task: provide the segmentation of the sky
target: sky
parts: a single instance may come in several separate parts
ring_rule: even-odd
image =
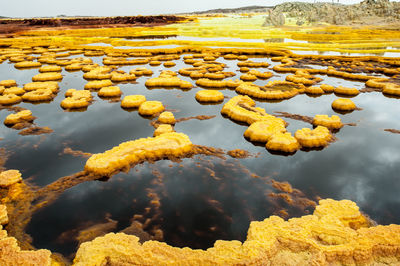
[[[105,1],[99,0],[0,0],[1,5],[0,16],[13,17],[40,17],[64,15],[73,16],[119,16],[140,15],[163,14],[186,12],[199,11],[220,8],[233,8],[254,5],[267,6],[271,6],[290,1],[280,0],[274,0],[270,1],[264,0],[175,0],[112,0]],[[361,0],[339,0],[340,3],[347,4],[359,3]],[[317,2],[332,2],[332,0],[320,0]],[[302,0],[302,2],[314,2],[314,0]]]

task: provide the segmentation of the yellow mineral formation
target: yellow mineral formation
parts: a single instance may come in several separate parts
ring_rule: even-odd
[[[243,96],[239,95],[232,98],[226,103],[224,105],[221,111],[221,113],[227,116],[233,120],[246,123],[250,125],[251,124],[257,121],[275,119],[275,117],[266,113],[264,109],[259,107],[255,107],[255,102],[251,98],[247,96]]]
[[[119,87],[117,86],[107,86],[109,87],[104,87],[99,90],[98,95],[100,97],[118,97],[122,95],[122,93]]]
[[[345,111],[352,111],[356,109],[357,108],[355,104],[352,100],[343,98],[339,98],[339,99],[334,100],[331,105],[334,110]]]
[[[19,96],[25,93],[25,90],[23,88],[17,87],[10,87],[3,90],[3,95],[10,94],[14,94]]]
[[[255,62],[248,60],[250,61],[238,62],[237,65],[238,67],[242,67],[257,68],[266,68],[270,65],[269,64],[268,62]]]
[[[90,91],[86,90],[82,90],[68,89],[66,93],[65,94],[66,98],[62,101],[61,100],[60,106],[65,109],[74,109],[85,108],[89,105],[92,100],[92,96]]]
[[[261,72],[257,70],[252,69],[247,73],[253,75],[260,79],[267,79],[273,76],[273,73],[271,72]]]
[[[144,116],[151,116],[164,111],[165,108],[164,107],[162,103],[163,102],[157,101],[145,101],[147,102],[143,102],[139,107],[139,114],[143,115]]]
[[[168,62],[164,62],[163,66],[164,64],[164,67],[172,67],[176,65],[176,63],[172,61],[166,61]]]
[[[334,92],[335,87],[331,85],[325,84],[321,84],[320,87],[325,93],[330,93]]]
[[[63,79],[63,75],[62,77],[61,73],[55,72],[47,72],[45,73],[41,73],[36,75],[32,77],[32,80],[33,82],[38,81],[58,81]]]
[[[286,78],[287,81],[291,82],[298,83],[309,86],[313,85],[323,80],[321,78],[310,75],[307,71],[301,70],[297,70],[299,71],[296,71],[295,75],[288,75]]]
[[[321,87],[313,86],[309,86],[311,87],[306,87],[305,92],[305,93],[313,95],[321,95],[325,93],[325,92]]]
[[[313,122],[312,122],[314,126],[322,126],[326,127],[330,129],[339,129],[343,127],[340,117],[333,115],[330,117],[327,115],[317,115],[313,118]]]
[[[204,73],[203,76],[205,78],[215,80],[221,80],[225,78],[225,74],[220,72],[216,72],[214,73]]]
[[[153,136],[155,137],[163,134],[168,133],[174,132],[174,128],[169,124],[160,124],[155,130]]]
[[[5,170],[7,171],[2,171],[0,174],[0,187],[8,187],[12,185],[21,181],[22,181],[21,173],[17,170]]]
[[[274,134],[287,132],[285,127],[286,123],[282,119],[278,118],[274,118],[276,119],[272,119],[261,121],[255,122],[249,126],[245,132],[244,131],[244,136],[252,141],[257,142],[261,142],[265,143],[269,141]]]
[[[249,73],[247,73],[240,76],[240,78],[241,80],[246,81],[253,81],[257,80],[257,76],[254,75]]]
[[[33,102],[45,101],[49,101],[53,99],[55,95],[54,95],[52,90],[50,89],[39,89],[31,91],[25,93],[22,97],[22,98],[24,101]]]
[[[21,61],[23,62],[19,62],[14,65],[15,68],[20,69],[27,68],[31,68],[40,67],[41,65],[41,63],[40,62],[28,61]]]
[[[152,66],[157,66],[161,65],[161,62],[157,60],[153,60],[149,62],[149,65]]]
[[[316,128],[312,130],[309,128],[304,128],[296,131],[295,135],[294,135],[302,147],[309,148],[314,148],[323,147],[327,146],[332,139],[332,136],[328,128],[327,128],[323,126],[317,126]]]
[[[112,86],[112,81],[108,79],[104,79],[106,80],[96,80],[90,81],[83,87],[86,89],[98,90],[104,87]]]
[[[129,74],[134,74],[136,76],[143,76],[141,75],[150,76],[153,74],[153,71],[144,67],[139,67],[141,68],[137,68],[130,70]]]
[[[136,80],[136,76],[133,74],[129,74],[124,72],[120,72],[114,71],[111,74],[111,81],[116,82],[127,82]]]
[[[125,96],[121,102],[121,107],[124,108],[139,108],[139,107],[142,103],[146,102],[146,97],[143,95],[127,95],[129,96]]]
[[[210,88],[223,88],[227,87],[227,84],[225,80],[213,80],[206,78],[201,78],[196,81],[196,85],[203,87]]]
[[[8,217],[6,205],[0,204],[0,225],[1,225],[7,224],[8,222]],[[0,226],[0,230],[1,230],[1,226]]]
[[[290,82],[282,81],[271,81],[266,85],[261,87],[256,85],[252,83],[242,83],[236,88],[236,92],[243,94],[248,95],[252,97],[263,99],[274,100],[288,99],[293,97],[299,93],[303,91],[302,85],[298,85]]]
[[[17,240],[13,237],[4,236],[0,240],[0,265],[9,266],[15,265],[34,266],[39,265],[48,266],[52,265],[51,253],[49,250],[43,249],[37,250],[35,251],[21,250],[18,245]]]
[[[28,83],[24,85],[24,90],[27,91],[32,91],[40,89],[50,89],[53,93],[57,92],[57,91],[59,87],[58,82],[54,81],[48,81],[46,82],[34,82]]]
[[[359,94],[359,90],[355,88],[350,88],[342,86],[339,86],[334,89],[334,93],[348,96],[357,96]]]
[[[91,70],[83,75],[83,78],[87,80],[103,80],[110,79],[112,75],[111,73],[110,73],[112,69],[109,67],[99,67],[92,70]]]
[[[284,133],[277,133],[273,134],[266,144],[266,148],[269,150],[277,152],[293,153],[297,151],[300,147],[300,145],[297,140],[297,139],[292,136],[290,132],[286,132]]]
[[[163,112],[159,115],[158,119],[158,123],[159,122],[162,124],[175,124],[176,122],[175,118],[172,112],[166,111],[167,112]]]
[[[30,110],[23,110],[17,113],[8,115],[5,120],[4,123],[5,125],[10,126],[14,125],[18,123],[29,122],[34,120],[34,116],[33,118],[32,113]]]
[[[364,227],[369,227],[371,224],[369,220],[364,216],[360,213],[359,208],[355,203],[349,200],[344,200],[338,201],[330,199],[324,199],[319,202],[320,204],[315,208],[314,215],[318,216],[319,218],[332,216],[332,219],[338,219],[344,226],[349,227],[353,229],[358,229]]]
[[[21,97],[14,94],[7,94],[5,95],[1,95],[0,98],[0,104],[3,105],[11,105],[16,104],[22,101],[22,99]]]
[[[0,82],[0,86],[9,87],[17,86],[17,84],[15,80],[1,80]]]
[[[44,65],[46,66],[42,66],[39,70],[40,73],[49,72],[61,72],[62,70],[63,69],[59,66],[55,65]]]
[[[86,171],[99,175],[110,175],[114,172],[138,163],[145,160],[153,160],[162,159],[168,156],[180,157],[184,156],[192,150],[192,144],[189,138],[185,134],[172,132],[173,133],[166,133],[153,138],[144,138],[132,141],[125,142],[114,148],[103,153],[92,155],[86,163],[85,168]]]
[[[400,96],[400,85],[392,83],[388,83],[383,86],[382,92],[385,94],[396,96]]]
[[[245,242],[217,240],[212,248],[205,250],[193,250],[189,248],[176,248],[157,241],[150,241],[140,244],[138,237],[121,233],[111,233],[80,245],[74,261],[75,266],[108,264],[115,265],[179,265],[183,264],[194,265],[343,265],[383,265],[388,264],[395,265],[399,264],[398,251],[400,244],[400,226],[396,225],[369,227],[364,216],[360,212],[355,204],[349,200],[336,201],[328,199],[320,201],[313,215],[309,215],[298,218],[293,218],[286,221],[274,215],[260,222],[251,222]]]
[[[214,90],[201,90],[197,92],[195,96],[196,100],[200,102],[221,102],[224,100],[224,96],[222,92]]]
[[[192,88],[192,84],[189,82],[181,79],[177,77],[175,72],[162,72],[159,77],[151,78],[147,80],[146,79],[145,85],[148,87],[178,87],[182,89],[188,89]]]

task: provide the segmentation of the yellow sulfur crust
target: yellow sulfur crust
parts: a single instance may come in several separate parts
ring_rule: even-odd
[[[85,170],[99,175],[109,175],[116,171],[130,166],[145,160],[151,160],[162,159],[163,157],[170,156],[180,157],[191,151],[192,145],[188,136],[182,133],[176,133],[166,133],[154,138],[144,138],[132,141],[125,142],[114,148],[103,153],[92,155],[86,163]]]

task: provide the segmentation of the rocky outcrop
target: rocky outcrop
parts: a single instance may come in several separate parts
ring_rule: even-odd
[[[276,23],[277,19],[283,16],[297,19],[297,25],[301,25],[305,23],[318,23],[323,22],[336,25],[340,25],[349,24],[353,22],[361,22],[377,18],[384,19],[386,23],[400,20],[400,3],[391,2],[388,0],[363,0],[360,4],[352,5],[347,5],[327,3],[314,3],[292,2],[285,3],[275,6],[266,19],[264,26],[279,26],[282,24]]]

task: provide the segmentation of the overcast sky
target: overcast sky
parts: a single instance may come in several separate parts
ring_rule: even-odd
[[[219,8],[230,8],[254,5],[268,6],[291,1],[279,0],[183,0],[87,0],[0,0],[1,4],[0,12],[0,16],[15,17],[31,17],[50,16],[65,15],[72,16],[79,15],[102,16],[115,16],[161,14],[197,11]],[[339,2],[345,4],[350,4],[359,3],[361,0],[340,0]],[[332,0],[319,0],[319,2],[332,2]],[[303,0],[303,2],[314,2],[314,0]]]

